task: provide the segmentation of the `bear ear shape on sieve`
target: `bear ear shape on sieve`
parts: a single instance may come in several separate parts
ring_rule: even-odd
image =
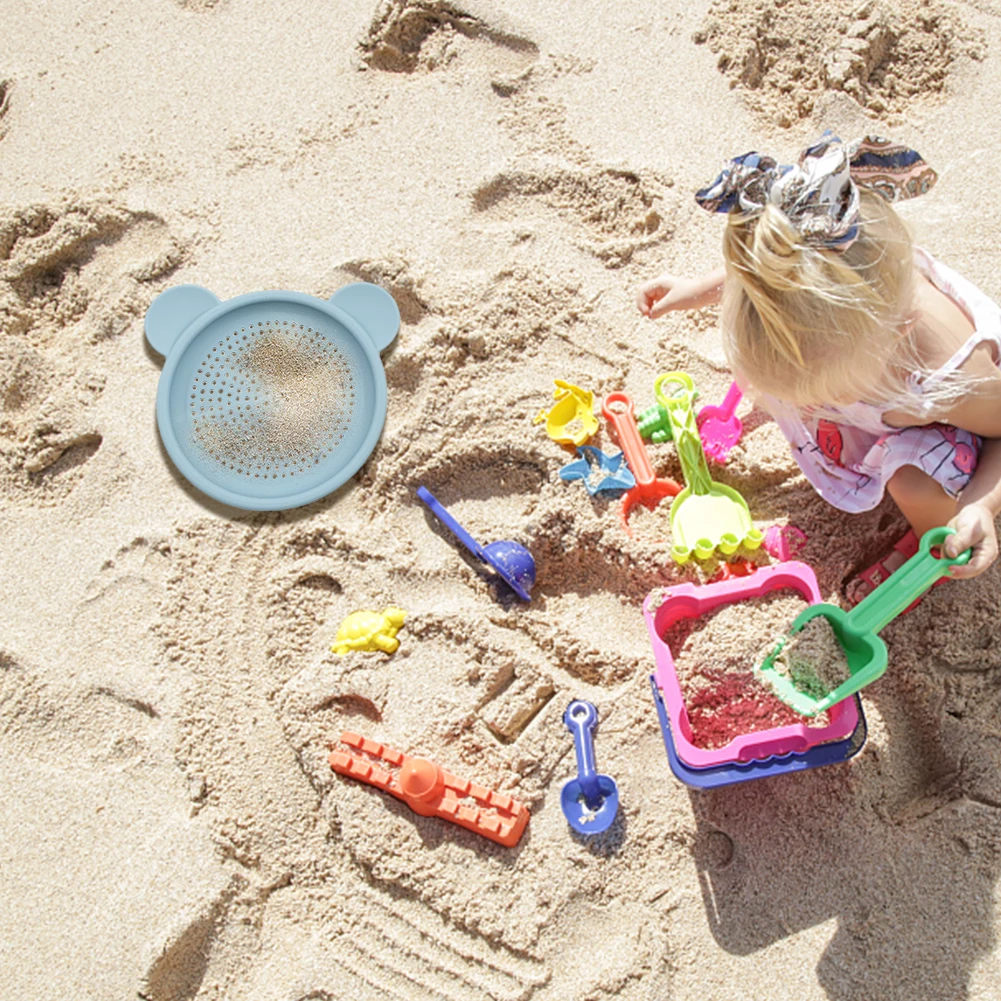
[[[395,300],[387,291],[379,286],[366,282],[356,282],[343,287],[333,294],[328,301],[332,305],[348,314],[362,327],[379,352],[385,350],[397,335],[400,325],[400,312]]]
[[[195,320],[221,302],[210,290],[191,284],[172,287],[159,294],[154,300],[147,311],[145,319],[145,336],[154,350],[166,357],[180,336]]]

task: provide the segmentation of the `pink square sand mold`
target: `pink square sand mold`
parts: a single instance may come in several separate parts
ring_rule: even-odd
[[[645,601],[643,608],[656,663],[655,679],[663,694],[678,755],[686,765],[698,768],[802,752],[816,745],[845,738],[853,732],[858,722],[858,712],[854,698],[847,698],[828,709],[829,723],[826,727],[810,727],[804,724],[787,725],[735,736],[726,746],[711,750],[698,748],[692,742],[693,736],[671,650],[662,637],[674,623],[684,618],[697,618],[722,605],[763,596],[778,589],[789,588],[796,591],[811,605],[822,601],[815,575],[810,567],[798,561],[787,561],[759,569],[749,576],[732,578],[700,586],[688,583],[652,591]]]

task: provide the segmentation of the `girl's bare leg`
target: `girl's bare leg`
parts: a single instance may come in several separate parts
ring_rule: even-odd
[[[914,466],[906,465],[893,474],[887,485],[889,493],[919,538],[931,528],[946,525],[956,515],[957,501],[947,495],[939,483],[922,470]]]

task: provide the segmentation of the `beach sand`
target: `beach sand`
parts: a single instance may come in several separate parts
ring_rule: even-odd
[[[654,663],[640,607],[649,590],[705,575],[670,561],[663,507],[624,534],[616,507],[557,477],[571,456],[532,422],[560,377],[602,395],[620,389],[647,406],[659,371],[688,370],[706,402],[719,402],[729,384],[713,309],[646,321],[632,303],[636,284],[664,269],[687,275],[717,266],[722,225],[691,198],[729,156],[759,148],[789,160],[824,128],[887,134],[915,146],[942,175],[935,192],[902,208],[924,246],[1000,300],[1001,1],[868,3],[734,3],[421,0],[167,0],[19,5],[5,3],[0,48],[0,525],[0,997],[5,999],[601,1001],[823,1001],[996,1001],[1001,981],[1001,604],[999,566],[971,582],[946,584],[885,630],[891,668],[863,694],[870,740],[853,762],[699,794],[671,777],[647,681]],[[325,297],[359,278],[384,286],[401,306],[402,330],[384,357],[390,395],[385,432],[364,468],[334,495],[297,511],[249,515],[208,501],[175,473],[157,436],[154,402],[163,359],[144,343],[143,313],[160,290],[199,283],[223,298],[278,287]],[[744,438],[714,476],[742,491],[758,526],[798,524],[826,600],[841,601],[844,582],[890,548],[906,527],[891,504],[851,517],[827,507],[802,478],[775,424],[744,402]],[[330,772],[326,755],[347,728],[518,798],[532,810],[525,837],[508,850]],[[574,774],[573,745],[560,717],[574,697],[598,706],[597,765],[619,782],[621,814],[607,833],[590,841],[571,833],[558,805],[561,785]],[[530,547],[539,568],[532,603],[520,603],[465,561],[414,496],[423,483],[481,540],[512,539]],[[398,653],[330,653],[337,626],[350,611],[405,608]],[[659,475],[680,474],[672,445],[649,449]]]

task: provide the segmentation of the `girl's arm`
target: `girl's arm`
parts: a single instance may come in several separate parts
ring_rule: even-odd
[[[957,531],[944,545],[946,555],[953,557],[972,545],[973,556],[969,563],[952,571],[952,576],[957,578],[972,577],[984,571],[999,556],[995,520],[1001,509],[1001,372],[994,365],[978,373],[983,379],[963,401],[951,409],[943,420],[985,437],[976,470],[960,497],[956,514],[948,524]]]
[[[953,569],[951,575],[957,578],[972,577],[986,570],[999,555],[995,519],[1001,509],[1001,439],[988,439],[984,443],[976,471],[961,496],[956,514],[948,524],[957,531],[944,543],[946,556],[954,557],[967,548],[973,546],[973,556],[968,564]]]
[[[665,273],[642,284],[637,290],[636,301],[639,311],[648,318],[657,318],[670,311],[696,309],[718,302],[721,296],[726,269],[721,267],[695,280]]]

